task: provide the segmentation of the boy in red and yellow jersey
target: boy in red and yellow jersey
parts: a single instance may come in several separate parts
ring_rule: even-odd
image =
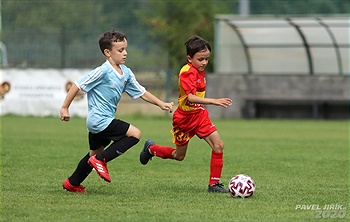
[[[207,41],[198,36],[192,36],[187,40],[185,44],[187,52],[187,64],[181,68],[178,78],[178,88],[179,92],[178,103],[178,107],[174,113],[173,118],[173,142],[176,146],[175,149],[171,147],[158,145],[151,140],[146,141],[143,149],[140,154],[140,162],[145,165],[154,155],[164,159],[174,159],[180,161],[184,159],[187,151],[189,140],[196,135],[207,142],[212,149],[210,165],[210,175],[208,188],[208,192],[228,192],[220,182],[220,180],[223,164],[223,152],[224,144],[219,135],[215,126],[211,121],[207,110],[203,104],[210,104],[225,107],[232,105],[232,100],[228,98],[221,98],[217,99],[211,98],[205,98],[206,83],[204,70],[208,63],[211,52],[211,46]]]

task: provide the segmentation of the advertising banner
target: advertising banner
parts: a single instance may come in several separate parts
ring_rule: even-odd
[[[0,114],[3,115],[9,114],[39,116],[59,116],[60,108],[71,85],[82,76],[89,72],[89,70],[69,69],[58,70],[56,69],[2,69],[1,71],[0,94]],[[86,117],[87,111],[87,102],[86,95],[81,91],[80,91],[70,106],[70,112],[71,116],[75,116]]]

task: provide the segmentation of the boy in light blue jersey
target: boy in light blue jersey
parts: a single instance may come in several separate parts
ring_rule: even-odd
[[[76,169],[71,176],[63,182],[63,188],[68,191],[85,193],[85,188],[81,184],[94,168],[101,178],[108,182],[111,182],[107,167],[107,163],[125,152],[140,141],[141,134],[140,130],[131,124],[115,118],[118,103],[124,91],[133,99],[141,98],[147,102],[158,106],[163,110],[167,110],[172,113],[173,103],[167,103],[162,101],[146,90],[143,86],[139,84],[131,70],[125,64],[127,53],[127,38],[123,33],[112,31],[103,34],[99,40],[100,49],[107,59],[107,61],[86,75],[76,81],[69,90],[60,111],[60,120],[65,121],[70,121],[69,107],[76,95],[81,90],[87,94],[88,104],[88,115],[86,121],[87,128],[89,132],[88,136],[90,152],[80,160]]]

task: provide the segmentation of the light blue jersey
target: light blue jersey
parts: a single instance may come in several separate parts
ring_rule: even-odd
[[[111,122],[114,118],[117,109],[117,105],[124,91],[132,98],[135,99],[143,95],[147,90],[139,84],[131,70],[124,65],[119,65],[124,75],[120,75],[107,60],[106,62],[75,82],[79,89],[87,93],[88,105],[88,115],[86,121],[87,129],[92,133],[98,133],[104,130]]]

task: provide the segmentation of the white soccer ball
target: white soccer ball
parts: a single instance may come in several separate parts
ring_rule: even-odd
[[[244,198],[248,198],[252,196],[254,194],[256,185],[251,177],[245,174],[238,174],[231,179],[228,186],[229,188],[230,193],[232,197]]]

